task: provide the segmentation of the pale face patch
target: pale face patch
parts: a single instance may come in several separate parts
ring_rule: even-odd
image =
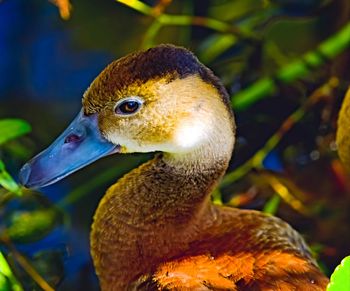
[[[165,142],[163,143],[151,143],[143,142],[139,140],[137,140],[120,135],[118,135],[115,133],[107,133],[105,137],[108,140],[115,144],[119,144],[121,147],[121,153],[134,153],[136,152],[143,153],[160,151],[167,152],[176,152],[177,150],[175,146],[173,144]]]
[[[206,122],[206,120],[192,119],[181,123],[177,129],[174,135],[174,143],[180,152],[184,150],[186,151],[199,146],[205,142],[208,138],[210,136],[211,128],[210,122]]]
[[[197,152],[208,146],[212,147],[217,143],[222,151],[226,144],[231,149],[233,135],[230,116],[217,91],[213,86],[204,82],[199,76],[194,75],[183,79],[176,79],[170,82],[166,80],[151,80],[143,84],[136,84],[124,92],[119,92],[120,96],[113,105],[102,110],[99,115],[99,123],[101,131],[106,138],[113,143],[121,146],[124,153],[139,152],[149,152],[160,151],[174,154],[179,153]],[[126,96],[138,96],[144,101],[140,110],[135,115],[120,116],[116,115],[114,106],[125,100]]]

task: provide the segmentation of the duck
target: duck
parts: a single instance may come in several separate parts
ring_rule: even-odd
[[[278,218],[255,210],[247,210],[215,205],[211,202],[211,194],[226,171],[234,149],[236,126],[227,91],[219,79],[212,71],[200,62],[194,54],[185,48],[167,44],[162,44],[143,51],[132,53],[109,64],[96,78],[83,95],[81,110],[65,131],[46,149],[23,166],[19,174],[20,183],[29,188],[39,188],[56,182],[102,157],[114,154],[145,153],[154,152],[153,158],[125,175],[109,188],[98,205],[93,221],[90,238],[91,254],[101,290],[321,290],[325,290],[329,280],[320,270],[303,238],[290,225]]]

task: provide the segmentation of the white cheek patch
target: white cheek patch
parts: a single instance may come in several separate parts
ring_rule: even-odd
[[[118,135],[114,133],[106,133],[106,139],[112,142],[112,143],[120,145],[126,150],[125,153],[129,153],[140,152],[138,153],[149,152],[161,151],[168,152],[176,152],[177,149],[170,143],[165,143],[167,142],[162,143],[150,144],[143,141],[138,142],[134,140]]]
[[[137,140],[129,138],[113,132],[105,132],[105,137],[114,144],[118,144],[125,148],[127,153],[136,152],[151,152],[158,151],[176,153],[187,152],[203,145],[214,138],[213,135],[213,120],[212,122],[208,115],[202,118],[199,117],[186,119],[179,122],[180,123],[175,130],[171,139],[155,143],[151,143],[146,140]]]
[[[177,148],[184,150],[199,146],[207,139],[208,135],[211,131],[211,125],[205,120],[200,120],[188,120],[180,125],[177,129],[174,136],[174,142]]]

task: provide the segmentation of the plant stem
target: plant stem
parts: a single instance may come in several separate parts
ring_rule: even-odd
[[[278,83],[288,84],[307,75],[311,70],[319,67],[329,60],[333,58],[350,46],[350,21],[338,32],[324,41],[313,51],[307,53],[297,60],[284,67],[273,77],[266,77],[259,80],[245,89],[232,96],[232,105],[234,109],[240,111],[244,110],[256,102],[265,97],[276,93],[278,87]]]
[[[117,0],[115,1],[123,4],[145,15],[151,16],[153,11],[152,7],[149,6],[140,1],[136,0]]]
[[[312,106],[319,101],[325,96],[331,95],[332,91],[339,86],[339,81],[336,77],[331,77],[328,81],[313,92],[304,104],[297,109],[285,120],[277,131],[272,135],[261,149],[255,153],[255,155],[235,170],[225,175],[220,185],[222,187],[226,186],[236,181],[243,176],[249,172],[253,167],[258,168],[262,167],[262,164],[268,153],[272,151],[278,144],[286,133],[298,122],[303,118],[306,113],[310,108]]]
[[[251,33],[249,31],[243,30],[237,27],[222,21],[211,18],[186,15],[162,14],[154,13],[155,10],[151,7],[138,0],[115,0],[147,16],[154,17],[162,26],[171,25],[183,26],[192,25],[206,27],[215,31],[226,33],[230,33],[245,39],[253,41],[257,41],[257,38]]]
[[[39,285],[42,290],[47,291],[54,291],[55,289],[48,284],[45,280],[35,269],[22,254],[19,253],[10,240],[6,237],[1,237],[2,241],[9,249],[12,253],[15,259],[18,263],[33,280]]]

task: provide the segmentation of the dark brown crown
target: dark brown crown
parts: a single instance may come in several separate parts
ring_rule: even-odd
[[[91,99],[91,97],[99,99],[105,99],[104,96],[110,99],[115,93],[124,89],[133,84],[143,83],[152,79],[157,79],[166,78],[169,82],[174,79],[178,78],[182,79],[188,76],[197,74],[206,82],[214,86],[218,91],[227,107],[230,108],[228,94],[221,82],[208,68],[201,64],[194,54],[185,48],[167,44],[163,44],[149,49],[145,51],[138,52],[130,54],[111,63],[96,79],[87,93],[84,99]],[[87,102],[92,103],[92,99]],[[94,111],[99,110],[96,107]]]

